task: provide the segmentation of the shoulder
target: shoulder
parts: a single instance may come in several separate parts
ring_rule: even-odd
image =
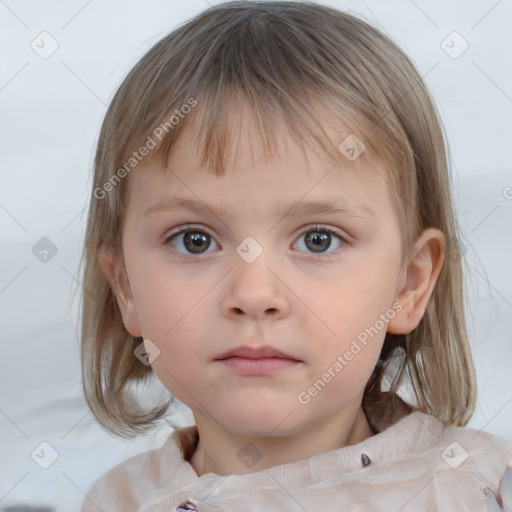
[[[512,467],[512,444],[501,438],[485,431],[450,425],[443,428],[438,444],[443,448],[442,455],[445,462],[452,467],[459,467],[478,471],[484,475],[497,475],[502,476],[506,469]]]
[[[440,440],[446,446],[442,452],[444,460],[455,469],[469,471],[474,475],[475,480],[479,482],[489,503],[489,510],[502,510],[501,506],[508,510],[512,510],[512,444],[499,437],[481,430],[471,429],[463,427],[447,426],[444,430]],[[493,508],[498,505],[501,508]]]
[[[430,438],[429,447],[423,452],[428,461],[428,465],[432,470],[432,484],[433,494],[438,497],[439,505],[451,504],[455,509],[462,510],[462,503],[465,499],[470,500],[469,494],[474,495],[474,499],[485,504],[484,508],[474,508],[474,510],[492,511],[504,509],[492,507],[505,507],[505,510],[512,510],[512,444],[499,437],[484,431],[451,425],[445,426],[432,416],[417,412],[413,416],[423,424],[418,429]],[[465,491],[463,499],[457,490]]]
[[[155,489],[162,489],[171,482],[178,480],[182,474],[194,470],[182,459],[182,443],[184,438],[188,438],[195,427],[184,427],[175,430],[168,436],[162,446],[131,457],[120,463],[105,473],[92,485],[83,502],[81,512],[97,512],[101,510],[112,512],[129,512],[138,510],[141,503],[154,493]]]

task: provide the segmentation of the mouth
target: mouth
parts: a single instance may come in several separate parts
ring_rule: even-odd
[[[229,370],[244,375],[266,375],[287,370],[294,367],[302,362],[294,357],[276,349],[270,346],[255,347],[245,345],[234,348],[220,355],[214,360],[220,363]]]

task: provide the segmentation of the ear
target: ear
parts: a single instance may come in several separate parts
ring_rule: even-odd
[[[415,329],[424,315],[427,306],[444,263],[445,255],[445,238],[441,230],[430,228],[424,231],[415,244],[415,251],[398,288],[400,290],[394,301],[402,305],[402,309],[388,322],[387,331],[396,334],[406,334]]]
[[[117,256],[112,248],[102,246],[98,252],[98,262],[104,275],[108,281],[117,301],[123,320],[124,325],[130,334],[135,337],[141,337],[142,333],[136,306],[133,295],[126,272],[125,265],[122,257]]]

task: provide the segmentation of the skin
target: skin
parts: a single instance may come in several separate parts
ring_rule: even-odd
[[[123,278],[116,280],[114,269],[119,256],[107,250],[100,251],[99,262],[116,295],[125,326],[132,335],[150,339],[161,351],[151,367],[169,392],[192,409],[200,435],[199,446],[189,462],[199,475],[212,472],[222,475],[248,473],[291,462],[360,442],[373,435],[361,407],[364,387],[377,362],[386,331],[405,334],[416,327],[424,313],[444,260],[444,237],[437,229],[426,230],[416,242],[414,256],[406,268],[401,268],[400,221],[393,205],[387,170],[383,162],[366,150],[356,161],[334,166],[326,157],[308,150],[307,161],[283,125],[279,139],[279,152],[266,161],[249,122],[227,162],[225,175],[217,177],[200,166],[194,139],[185,136],[172,154],[166,171],[144,162],[129,177],[129,197],[123,229]],[[240,344],[271,345],[301,361],[290,368],[270,375],[242,376],[214,359],[224,352]],[[298,394],[308,390],[367,327],[374,326],[379,318],[396,304],[402,307],[307,405],[298,401]],[[278,215],[279,209],[299,201],[364,202],[376,215],[360,216],[344,213]],[[226,209],[226,215],[210,211],[203,213],[179,209],[157,211],[144,215],[150,207],[173,196],[192,199]],[[168,240],[177,227],[189,224],[208,232],[199,254],[191,253],[182,233]],[[323,252],[315,252],[300,229],[310,226],[307,232],[325,234],[325,227],[335,232]],[[264,251],[254,262],[248,264],[235,250],[250,235]],[[237,454],[252,442],[262,457],[249,468]],[[336,145],[345,138],[330,132]],[[315,223],[326,226],[316,230]]]

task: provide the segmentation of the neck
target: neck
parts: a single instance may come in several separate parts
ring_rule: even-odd
[[[210,417],[194,414],[199,434],[199,443],[189,462],[199,476],[208,473],[223,475],[252,473],[280,465],[306,459],[316,455],[362,442],[373,435],[363,410],[360,406],[354,414],[338,414],[322,422],[287,436],[271,437],[249,437],[228,432],[218,424],[212,421]]]

